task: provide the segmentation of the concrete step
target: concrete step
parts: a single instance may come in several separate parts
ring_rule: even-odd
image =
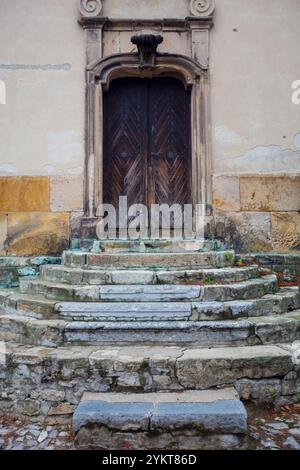
[[[242,346],[260,344],[282,343],[300,340],[300,310],[281,315],[262,317],[251,317],[246,320],[208,321],[138,321],[134,322],[122,321],[100,321],[96,322],[52,320],[40,320],[26,316],[4,313],[0,314],[0,341],[14,341],[23,344],[28,344],[50,346],[61,346],[66,343],[81,344],[95,344],[103,342],[118,342],[122,343],[153,342],[191,344],[201,347]]]
[[[41,400],[48,390],[55,390],[58,395],[57,399],[49,398],[50,401],[78,403],[83,391],[120,391],[124,392],[179,391],[186,389],[204,390],[212,387],[235,386],[243,398],[251,397],[251,388],[256,391],[255,397],[264,402],[273,402],[281,396],[290,396],[300,392],[300,372],[294,357],[296,343],[292,344],[238,347],[196,348],[178,344],[171,346],[156,343],[148,344],[134,343],[129,346],[114,343],[89,346],[67,345],[63,347],[26,346],[11,342],[6,344],[6,361],[2,363],[2,370],[6,363],[10,373],[2,376],[1,389],[8,394],[13,382],[19,400],[23,396],[19,395],[24,392],[24,398],[32,394],[31,399]],[[277,394],[274,398],[274,388]],[[300,347],[298,342],[298,352]]]
[[[209,390],[205,392],[188,391],[181,393],[127,394],[117,393],[84,394],[73,416],[73,430],[75,437],[75,446],[79,449],[107,450],[126,449],[168,449],[172,450],[213,449],[234,449],[241,448],[247,428],[247,413],[242,403],[233,388],[221,390]]]
[[[221,268],[233,265],[235,257],[234,251],[187,252],[169,253],[93,253],[70,250],[63,253],[62,264],[68,267],[107,268],[118,269],[139,268],[148,269],[175,269],[180,268],[185,269],[210,268]]]
[[[174,271],[133,269],[129,270],[92,269],[74,268],[68,268],[65,266],[50,266],[43,266],[41,272],[41,278],[46,281],[50,281],[56,283],[95,285],[116,284],[120,285],[151,284],[171,284],[201,281],[205,284],[211,284],[221,282],[239,282],[254,278],[258,276],[258,266],[240,267],[242,268],[234,267],[215,269],[173,270]]]
[[[152,252],[170,252],[174,253],[179,252],[187,252],[210,251],[214,250],[218,248],[218,243],[213,240],[203,239],[189,239],[185,240],[173,239],[154,239],[146,238],[133,240],[129,239],[107,239],[103,240],[95,239],[71,239],[71,246],[72,249],[95,253],[100,252],[116,253],[121,252],[135,252],[139,253]]]
[[[149,285],[115,285],[93,286],[71,285],[62,284],[45,281],[41,279],[26,279],[20,281],[20,292],[30,294],[42,294],[48,299],[83,301],[128,302],[161,302],[184,301],[223,301],[247,299],[259,298],[267,294],[275,293],[278,289],[277,284],[277,278],[274,274],[260,278],[252,279],[238,283],[214,285],[191,285],[187,284]]]
[[[240,318],[275,315],[289,312],[300,308],[300,296],[298,287],[279,288],[278,294],[268,294],[259,299],[218,302],[214,301],[210,302],[124,302],[68,302],[46,299],[40,295],[33,295],[7,290],[0,291],[0,306],[7,312],[43,319],[51,319],[58,318],[67,320],[94,321],[161,321],[192,320],[196,321],[219,320],[236,320]]]

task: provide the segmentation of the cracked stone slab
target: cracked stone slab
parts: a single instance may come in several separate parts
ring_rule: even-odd
[[[186,252],[209,251],[215,248],[214,242],[206,239],[181,240],[165,239],[151,239],[149,238],[132,240],[120,239],[107,239],[103,240],[85,239],[77,239],[75,238],[71,240],[71,246],[83,250],[93,252],[97,249],[97,252],[103,251],[108,253],[125,252],[137,252],[139,253],[156,251],[163,252]]]
[[[126,302],[118,303],[114,302],[110,303],[70,302],[63,302],[55,304],[55,310],[64,318],[70,318],[74,319],[79,318],[90,320],[102,321],[118,321],[122,320],[127,321],[141,321],[154,320],[158,321],[171,320],[188,320],[191,316],[191,304],[186,302],[174,302],[168,303],[158,302],[154,303],[136,302],[130,303]]]
[[[125,253],[111,254],[103,253],[95,254],[70,251],[63,254],[63,263],[67,266],[76,266],[103,267],[123,268],[132,267],[140,268],[142,266],[147,268],[151,267],[155,268],[168,266],[173,267],[185,267],[192,270],[195,267],[219,267],[232,266],[234,259],[234,251],[220,252],[196,252],[192,253],[188,252],[174,253]]]
[[[181,347],[173,346],[159,346],[155,345],[151,346],[143,346],[135,345],[135,348],[125,346],[105,348],[99,349],[92,353],[90,357],[90,362],[92,366],[105,363],[112,366],[114,362],[121,363],[143,363],[145,360],[152,361],[154,364],[157,360],[162,361],[166,361],[171,359],[175,359],[183,353],[183,349]]]
[[[195,299],[200,297],[201,287],[197,286],[168,285],[160,286],[155,285],[125,286],[119,285],[121,286],[106,286],[100,287],[100,297],[102,300],[123,301],[152,301],[150,300],[159,301],[171,301],[175,299]]]
[[[279,342],[279,343],[295,341],[300,339],[300,310],[296,310],[296,311],[288,313],[289,314],[253,318],[249,319],[251,323],[255,329],[255,335],[264,343],[274,343]]]
[[[194,300],[209,301],[226,301],[258,298],[271,293],[275,293],[277,289],[277,276],[266,276],[260,279],[252,279],[237,283],[204,285],[191,285],[187,283],[177,284],[173,284],[155,285],[144,283],[141,275],[142,284],[129,283],[128,285],[121,284],[105,285],[81,285],[57,283],[40,279],[28,279],[20,281],[20,289],[23,294],[40,294],[49,299],[66,300],[91,301],[105,300],[118,302],[129,301],[141,302],[154,301]]]
[[[48,319],[61,317],[65,319],[76,320],[109,320],[114,321],[119,319],[131,321],[138,320],[161,320],[165,319],[176,320],[191,319],[197,321],[216,320],[226,320],[279,314],[298,309],[300,305],[299,288],[281,288],[277,294],[268,294],[259,299],[218,302],[214,301],[208,302],[189,301],[168,303],[164,302],[149,302],[145,303],[140,302],[138,306],[135,302],[108,303],[104,302],[75,302],[71,300],[58,302],[54,300],[48,299],[41,295],[33,295],[8,291],[1,297],[0,291],[0,305],[8,314],[13,313],[23,316],[29,316],[42,319]],[[125,313],[128,305],[128,315],[125,319]],[[191,304],[193,315],[189,315]],[[112,315],[107,314],[110,307]],[[150,314],[153,305],[153,315]],[[160,310],[161,305],[161,314],[156,315]],[[169,308],[170,316],[166,313]]]
[[[67,324],[65,328],[65,340],[72,342],[84,341],[89,342],[104,341],[137,342],[142,341],[155,342],[159,341],[166,342],[189,343],[201,344],[202,347],[206,347],[212,344],[216,345],[237,344],[249,341],[251,336],[251,323],[242,320],[237,322],[230,321],[222,322],[188,322],[184,321],[180,322],[176,321],[170,322],[106,322],[78,322],[74,321]]]
[[[293,363],[291,353],[276,346],[248,346],[244,347],[234,347],[206,349],[186,349],[176,363],[176,373],[179,383],[184,383],[185,387],[192,387],[202,389],[223,384],[232,384],[235,380],[246,377],[249,378],[259,378],[283,376],[293,369]]]
[[[140,431],[150,433],[171,433],[175,430],[184,430],[188,428],[189,432],[194,431],[200,435],[205,433],[216,434],[244,434],[247,429],[247,414],[243,404],[239,400],[234,388],[218,390],[211,390],[203,392],[195,391],[188,391],[180,393],[171,393],[128,394],[116,393],[84,394],[73,416],[73,429],[76,434],[77,445],[81,445],[80,440],[80,431],[84,428],[97,427],[99,444],[101,440],[101,435],[103,428],[112,432],[135,432]]]
[[[41,271],[43,280],[59,283],[99,285],[108,284],[138,284],[175,283],[200,280],[212,279],[216,282],[220,281],[233,282],[240,282],[257,277],[258,266],[234,267],[214,269],[205,269],[183,270],[179,269],[175,270],[164,270],[122,269],[117,270],[105,269],[94,269],[72,268],[64,266],[47,265],[42,267]]]

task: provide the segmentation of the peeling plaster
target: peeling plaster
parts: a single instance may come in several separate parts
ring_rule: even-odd
[[[43,170],[49,175],[53,175],[55,174],[55,170],[54,166],[50,165],[46,164],[48,165],[44,165],[43,168]]]
[[[214,130],[215,139],[217,143],[224,144],[232,144],[243,143],[245,142],[245,138],[224,126],[216,126]]]
[[[276,145],[271,145],[269,146],[258,146],[245,152],[245,154],[239,156],[217,161],[216,162],[216,172],[223,173],[223,172],[234,173],[262,173],[283,172],[287,173],[296,172],[300,172],[300,151],[295,151],[288,149],[284,149]]]
[[[4,163],[0,165],[0,172],[6,174],[14,174],[18,171],[16,167],[12,164],[8,163]]]
[[[295,135],[293,139],[293,142],[295,146],[295,147],[300,148],[300,132],[296,134]]]

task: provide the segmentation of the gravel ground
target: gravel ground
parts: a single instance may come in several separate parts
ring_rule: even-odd
[[[8,417],[0,418],[0,450],[68,450],[73,448],[73,439],[70,425],[56,424],[58,425],[43,425],[30,423],[20,419],[15,420]]]
[[[279,411],[258,408],[253,406],[248,406],[249,424],[249,430],[247,438],[247,448],[253,450],[300,450],[300,405],[282,407]],[[53,425],[45,425],[29,423],[24,420],[20,419],[15,420],[9,417],[2,417],[0,420],[0,450],[69,450],[73,449],[73,439],[70,425],[61,424]]]
[[[300,404],[292,406],[284,406],[278,411],[262,409],[252,406],[248,407],[249,424],[247,441],[249,449],[258,450],[300,450]]]

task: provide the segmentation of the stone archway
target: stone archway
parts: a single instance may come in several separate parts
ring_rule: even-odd
[[[207,130],[208,126],[207,107],[207,73],[193,60],[185,56],[168,54],[159,54],[156,59],[156,66],[141,70],[137,54],[118,54],[98,61],[91,66],[88,71],[89,89],[87,100],[87,109],[89,120],[89,125],[87,130],[88,148],[86,167],[86,180],[85,201],[86,217],[91,218],[95,217],[98,205],[103,202],[103,93],[108,90],[112,81],[119,78],[130,77],[148,78],[161,77],[173,77],[179,79],[191,93],[191,122],[192,198],[193,204],[205,204],[208,212],[211,200],[209,179],[211,171],[210,166],[210,161],[207,150]]]
[[[208,67],[209,45],[209,31],[212,25],[213,1],[207,0],[205,10],[191,9],[192,16],[181,19],[130,19],[104,18],[99,12],[94,14],[89,11],[81,11],[82,17],[78,20],[86,32],[86,87],[85,178],[83,227],[94,227],[97,222],[97,208],[103,201],[103,95],[109,88],[112,81],[119,78],[130,77],[143,78],[172,77],[180,80],[191,95],[191,148],[192,200],[193,204],[202,204],[208,217],[212,213],[212,177],[210,148],[209,97],[209,76]],[[111,54],[108,45],[114,37],[117,43],[122,34],[122,49],[132,50],[131,37],[146,30],[148,34],[160,34],[166,39],[165,44],[169,44],[173,37],[177,42],[172,48],[185,53],[173,53],[163,52],[157,53],[150,67],[142,67],[137,52]],[[81,232],[89,234],[94,232],[88,229]]]

